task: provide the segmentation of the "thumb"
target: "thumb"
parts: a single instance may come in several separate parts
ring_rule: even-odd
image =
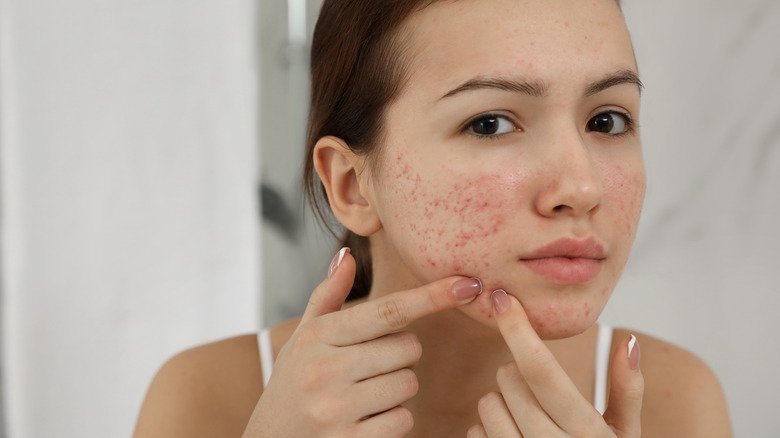
[[[620,344],[613,354],[611,362],[611,370],[609,400],[608,406],[604,414],[604,419],[607,423],[619,437],[641,437],[641,412],[644,389],[644,380],[639,365],[640,353],[637,338],[632,334]]]
[[[340,310],[354,283],[356,268],[356,263],[347,246],[339,250],[333,258],[329,266],[328,277],[315,288],[310,297],[306,308],[302,316],[300,323],[305,322],[315,317]]]

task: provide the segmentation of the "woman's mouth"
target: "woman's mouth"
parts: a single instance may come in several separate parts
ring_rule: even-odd
[[[569,238],[558,239],[536,250],[532,253],[519,259],[521,263],[535,273],[556,284],[565,285],[585,284],[594,279],[601,271],[606,256],[603,247],[591,236],[590,238],[580,241]]]

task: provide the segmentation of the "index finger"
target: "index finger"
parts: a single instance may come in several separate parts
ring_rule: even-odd
[[[436,281],[415,289],[396,292],[383,297],[365,302],[340,312],[327,315],[325,317],[338,319],[334,331],[324,336],[332,345],[342,346],[351,345],[370,340],[401,330],[414,321],[426,316],[463,305],[470,302],[482,292],[482,282],[476,278],[467,278],[455,276]]]
[[[531,325],[522,306],[516,298],[499,289],[493,292],[494,311],[498,327],[509,348],[522,376],[546,413],[565,431],[575,431],[579,425],[597,413],[590,404],[580,393],[576,386],[560,365],[555,357],[540,338]]]

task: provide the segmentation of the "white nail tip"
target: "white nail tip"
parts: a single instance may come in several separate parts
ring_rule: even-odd
[[[336,270],[341,263],[345,255],[349,250],[349,247],[342,247],[339,251],[334,257],[328,270],[328,278],[330,278]]]
[[[340,265],[348,249],[348,247],[344,247],[340,249],[338,255],[338,260],[336,264],[336,266]]]
[[[637,341],[635,336],[632,333],[631,335],[631,339],[629,340],[628,347],[628,357],[630,358]]]

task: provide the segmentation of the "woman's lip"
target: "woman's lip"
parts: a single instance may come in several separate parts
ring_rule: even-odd
[[[603,247],[594,237],[591,236],[583,240],[577,240],[570,238],[560,238],[541,247],[521,259],[535,259],[561,257],[574,258],[603,259],[607,256]]]
[[[601,271],[603,264],[603,259],[599,259],[580,257],[558,257],[552,257],[521,259],[520,262],[537,274],[556,284],[563,285],[571,285],[588,283],[596,277]]]

